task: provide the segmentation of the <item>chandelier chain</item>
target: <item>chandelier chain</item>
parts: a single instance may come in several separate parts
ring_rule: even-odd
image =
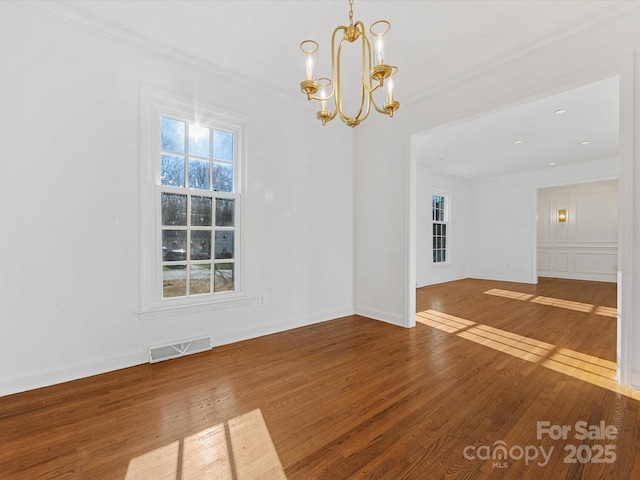
[[[353,6],[354,0],[349,0],[350,9],[349,14],[349,18],[350,26],[353,26]]]

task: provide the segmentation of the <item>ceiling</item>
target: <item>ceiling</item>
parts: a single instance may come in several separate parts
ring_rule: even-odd
[[[30,1],[33,5],[124,39],[205,65],[239,80],[290,98],[305,100],[299,89],[303,58],[298,46],[303,39],[315,39],[320,45],[320,64],[329,68],[330,35],[336,26],[348,24],[348,0],[167,0],[161,1],[133,0],[103,0],[83,1],[55,0],[46,2]],[[354,20],[362,20],[367,27],[380,18],[391,22],[391,62],[399,67],[396,96],[402,103],[436,91],[444,86],[476,74],[619,15],[638,13],[637,4],[630,8],[630,2],[614,0],[547,1],[509,0],[488,1],[424,0],[354,0]],[[449,173],[474,178],[508,170],[515,164],[534,168],[536,155],[546,161],[581,161],[589,158],[583,145],[573,148],[568,147],[577,138],[592,141],[590,148],[599,155],[615,156],[617,152],[617,113],[614,124],[609,121],[614,113],[610,101],[617,96],[617,86],[606,82],[597,89],[598,102],[590,89],[579,90],[546,104],[542,101],[436,132],[420,139],[419,161]],[[542,111],[568,108],[567,114],[549,119]],[[567,144],[553,154],[548,151],[562,143],[564,137]],[[520,150],[513,151],[513,141],[523,139]],[[564,122],[563,130],[551,128],[552,122]],[[504,145],[510,140],[511,156]],[[486,134],[503,131],[503,136]],[[499,158],[513,163],[499,163]]]
[[[417,137],[415,143],[418,163],[450,175],[471,179],[488,177],[597,160],[617,158],[619,149],[619,88],[617,76],[598,82],[468,121],[437,129]]]

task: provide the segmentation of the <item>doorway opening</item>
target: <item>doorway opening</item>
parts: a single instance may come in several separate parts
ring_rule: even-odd
[[[620,144],[620,86],[615,76],[524,104],[413,135],[411,139],[412,172],[414,183],[411,257],[416,260],[411,277],[418,288],[467,278],[521,284],[527,288],[538,285],[539,268],[548,258],[540,254],[538,236],[546,233],[537,229],[538,197],[547,192],[541,188],[554,188],[571,184],[584,184],[605,181],[618,183]],[[430,198],[430,190],[447,190],[452,210],[448,230],[451,243],[451,265],[435,265],[424,262],[426,250],[431,247],[427,207],[420,197]],[[601,244],[590,246],[601,254],[580,251],[571,261],[573,270],[608,271],[596,280],[618,285],[617,261],[607,266],[612,257]],[[609,350],[614,352],[613,363],[621,356],[621,329],[619,320]],[[615,322],[617,304],[593,305],[607,320]],[[607,191],[607,205],[617,205],[622,194]],[[558,255],[553,259],[560,268],[569,267],[569,256]],[[583,204],[601,201],[597,196],[579,198]],[[533,295],[541,302],[552,301],[553,295]],[[583,240],[586,223],[578,227],[577,235]],[[558,208],[570,215],[576,214],[569,208]],[[617,379],[621,382],[620,365],[618,361]],[[598,149],[583,148],[598,143]],[[613,231],[617,245],[618,226]],[[413,296],[420,302],[420,291]],[[421,313],[417,307],[418,322]]]

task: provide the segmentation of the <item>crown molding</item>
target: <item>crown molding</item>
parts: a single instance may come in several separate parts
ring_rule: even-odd
[[[494,70],[505,67],[511,63],[535,55],[558,48],[560,46],[629,18],[640,14],[640,2],[623,2],[611,7],[607,10],[594,15],[563,30],[547,36],[543,39],[513,50],[478,68],[468,70],[454,78],[450,78],[407,98],[405,104],[418,104],[430,97],[444,94],[446,92],[454,89],[472,80],[483,76]]]
[[[268,88],[262,83],[181,50],[162,45],[150,39],[119,27],[91,17],[65,5],[53,1],[41,0],[10,0],[8,3],[28,9],[37,13],[135,49],[144,51],[182,63],[205,72],[220,79],[278,99],[305,109],[306,103],[297,96],[292,96],[286,91]],[[468,70],[406,98],[404,105],[418,105],[430,97],[443,94],[477,78],[481,77],[496,69],[502,68],[516,61],[557,48],[564,44],[640,13],[640,2],[621,2],[563,30],[547,36],[543,39],[513,50],[478,68]]]
[[[175,61],[182,63],[205,72],[222,80],[243,86],[271,97],[276,97],[280,99],[301,106],[302,102],[284,92],[267,88],[261,83],[235,72],[223,68],[213,63],[192,55],[185,51],[162,45],[146,37],[136,34],[112,24],[101,21],[79,12],[65,5],[56,2],[43,0],[10,0],[8,3],[28,9],[36,13],[105,38],[131,48],[154,54]]]

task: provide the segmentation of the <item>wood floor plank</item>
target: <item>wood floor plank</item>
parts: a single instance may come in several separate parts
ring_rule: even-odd
[[[640,393],[614,384],[616,352],[616,284],[546,279],[535,285],[469,279],[417,289],[417,328],[404,329],[356,315],[216,348],[211,351],[161,363],[140,366],[46,388],[0,398],[0,480],[134,480],[236,479],[241,478],[304,480],[393,479],[419,480],[430,479],[640,479]],[[567,463],[567,448],[581,448],[582,455],[589,455],[608,444],[616,457],[610,464],[587,461]],[[612,439],[576,439],[576,424],[614,426],[619,433]],[[537,434],[538,421],[572,429],[564,439]],[[520,448],[553,450],[546,464],[538,465],[539,459],[516,458]],[[514,454],[501,463],[493,457],[503,444]]]

